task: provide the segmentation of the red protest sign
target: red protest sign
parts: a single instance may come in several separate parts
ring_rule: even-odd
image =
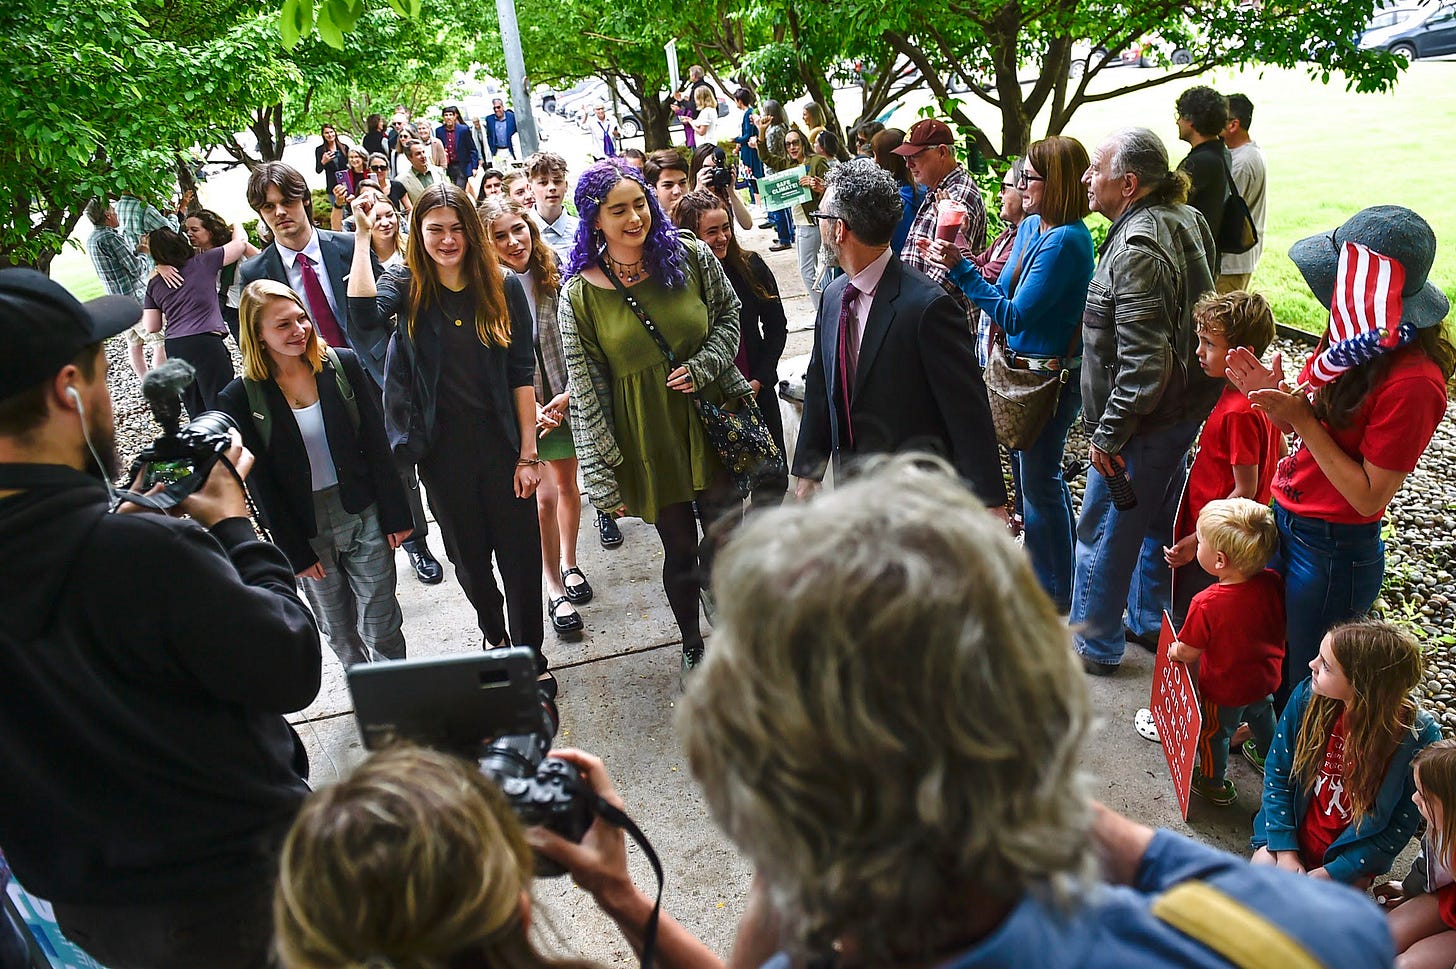
[[[1151,694],[1150,707],[1157,728],[1184,819],[1188,812],[1192,774],[1196,761],[1196,750],[1202,724],[1201,709],[1187,664],[1169,659],[1168,651],[1175,637],[1170,616],[1164,611]]]

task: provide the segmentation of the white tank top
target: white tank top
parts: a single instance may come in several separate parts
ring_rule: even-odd
[[[313,491],[318,492],[337,485],[338,480],[326,434],[321,402],[316,402],[308,407],[291,409],[293,416],[299,428],[309,460]]]

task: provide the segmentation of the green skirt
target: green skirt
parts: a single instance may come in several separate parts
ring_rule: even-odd
[[[568,418],[544,436],[538,438],[538,457],[544,461],[553,461],[576,457],[576,450]]]

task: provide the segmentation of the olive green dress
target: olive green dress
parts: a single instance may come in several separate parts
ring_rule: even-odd
[[[653,523],[662,507],[691,501],[723,473],[721,461],[706,436],[691,395],[666,387],[671,368],[655,341],[622,296],[613,289],[602,289],[577,276],[568,285],[582,351],[610,376],[611,424],[623,460],[613,468],[622,502],[630,514]],[[709,311],[701,296],[700,265],[690,258],[684,267],[689,275],[688,286],[671,290],[652,277],[630,288],[631,292],[671,347],[680,363],[697,353],[708,336]],[[721,404],[723,395],[715,382],[703,390],[705,398]]]

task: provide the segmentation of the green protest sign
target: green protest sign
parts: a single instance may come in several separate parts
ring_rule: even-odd
[[[799,179],[807,173],[806,166],[797,166],[776,173],[766,174],[758,180],[758,188],[767,211],[777,211],[787,209],[796,204],[811,201],[812,195],[808,188],[799,185]]]

